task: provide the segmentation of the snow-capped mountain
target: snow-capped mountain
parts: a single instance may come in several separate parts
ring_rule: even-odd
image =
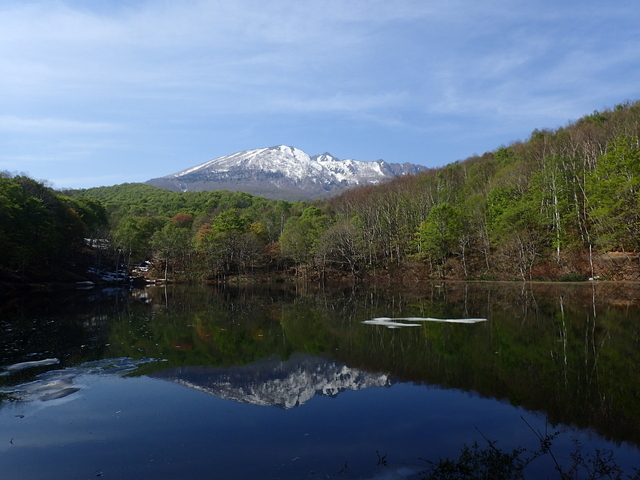
[[[327,197],[357,185],[378,184],[399,176],[416,173],[426,168],[409,163],[399,164],[390,164],[382,160],[367,162],[348,159],[341,160],[327,153],[311,156],[297,148],[282,145],[274,147],[243,151],[214,159],[194,167],[166,176],[149,180],[147,184],[175,191],[195,191],[224,189],[235,191],[243,191],[268,198],[294,200]]]
[[[233,367],[227,369],[208,367],[177,367],[152,374],[153,377],[164,379],[225,399],[262,406],[276,406],[287,409],[302,405],[317,395],[334,396],[345,390],[357,390],[378,386],[390,386],[393,382],[388,374],[381,373],[375,374],[353,369],[337,362],[308,355],[294,354],[286,362],[274,357],[243,366]]]

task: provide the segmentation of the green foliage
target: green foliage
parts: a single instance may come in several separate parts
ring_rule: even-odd
[[[165,279],[168,278],[168,274],[169,264],[171,263],[174,271],[182,271],[189,266],[187,261],[192,250],[192,236],[189,228],[181,227],[172,222],[167,222],[162,229],[156,231],[151,238],[151,244],[158,256],[163,259],[165,270]]]
[[[585,116],[584,119],[585,122],[599,127],[603,126],[605,122],[607,122],[608,118],[606,114],[602,113],[597,110],[593,110],[595,111],[590,115]],[[616,111],[619,111],[623,108],[616,108]],[[618,105],[617,107],[622,107],[622,105]]]
[[[495,173],[497,161],[493,161],[489,159],[479,159],[478,161],[470,166],[466,173],[466,177],[461,192],[462,193],[461,202],[463,202],[470,196],[478,194],[485,195],[489,188],[491,180]]]
[[[500,147],[494,154],[495,161],[499,168],[503,168],[508,166],[516,161],[516,156],[512,150],[504,147]]]
[[[87,230],[87,236],[92,237],[96,236],[97,232],[108,226],[108,220],[106,210],[102,203],[93,199],[85,197],[79,197],[71,199],[66,199],[70,208],[75,210],[79,215]]]
[[[161,217],[134,217],[126,216],[120,220],[112,231],[112,238],[114,246],[121,249],[131,261],[138,262],[150,258],[152,251],[152,247],[151,240],[155,233],[163,228],[168,221]]]
[[[632,250],[640,248],[640,149],[638,145],[639,141],[637,137],[619,137],[611,144],[607,153],[598,159],[597,166],[587,179],[588,198],[591,209],[591,216],[596,225],[596,230],[600,235],[597,243],[603,247],[609,249]]]
[[[237,271],[272,264],[277,257],[279,266],[306,265],[321,274],[329,267],[351,273],[355,277],[367,272],[390,271],[411,262],[429,262],[435,275],[444,275],[445,271],[474,278],[558,278],[566,272],[592,276],[599,274],[590,249],[640,251],[640,150],[639,145],[640,102],[627,102],[609,110],[598,111],[560,129],[535,129],[527,142],[515,142],[506,147],[413,176],[406,176],[381,185],[354,189],[328,201],[290,203],[265,199],[240,192],[172,192],[141,184],[128,184],[65,192],[72,197],[61,209],[52,208],[56,194],[32,181],[22,180],[19,187],[32,198],[16,210],[16,193],[9,188],[0,191],[0,221],[35,222],[41,227],[29,243],[16,240],[25,227],[0,232],[0,245],[17,244],[15,258],[52,257],[52,249],[70,245],[81,229],[97,236],[108,216],[113,243],[135,260],[164,257],[150,240],[167,222],[182,218],[189,227],[183,257],[203,255],[207,262],[198,263],[211,273]],[[627,277],[640,278],[640,272],[627,268]],[[47,241],[35,241],[38,236],[47,237]]]
[[[155,232],[151,238],[151,242],[156,251],[163,257],[170,257],[182,248],[189,245],[190,232],[187,228],[180,227],[171,222],[167,222],[163,228]]]
[[[463,221],[461,212],[458,209],[447,203],[442,203],[432,209],[426,219],[421,225],[417,233],[420,249],[424,255],[442,265],[447,257],[451,255],[457,247],[463,232]]]
[[[213,232],[220,233],[232,231],[243,232],[246,226],[246,221],[240,217],[239,213],[236,209],[233,209],[222,212],[213,219],[211,223],[211,228]]]
[[[510,229],[512,220],[517,220],[519,212],[513,207],[519,203],[520,198],[514,187],[497,186],[488,193],[487,199],[488,219],[490,227],[496,232],[499,232]]]
[[[161,216],[170,218],[178,214],[209,215],[234,208],[241,210],[251,209],[255,207],[259,210],[270,203],[277,203],[242,192],[219,191],[203,192],[174,192],[143,184],[133,183],[119,185],[67,191],[68,195],[72,197],[83,196],[97,200],[104,204],[111,217],[117,219],[125,215],[136,216]]]
[[[251,298],[235,298],[234,293],[211,297],[209,290],[202,290],[183,296],[170,287],[167,293],[168,308],[163,308],[162,294],[153,300],[157,306],[152,313],[135,305],[131,306],[133,311],[126,317],[115,318],[109,334],[110,345],[108,354],[114,357],[126,356],[136,358],[143,356],[164,359],[159,369],[175,366],[206,365],[213,367],[228,367],[247,364],[274,355],[286,358],[292,352],[292,347],[280,325],[259,308]],[[151,291],[150,295],[160,293]]]
[[[321,210],[313,205],[305,209],[299,217],[290,217],[285,224],[283,233],[280,238],[281,249],[283,254],[289,256],[297,263],[309,263],[316,256],[319,241],[323,233],[330,222],[329,216],[322,214]]]
[[[83,239],[97,229],[105,225],[106,221],[104,209],[98,202],[84,198],[72,199],[58,194],[45,185],[30,178],[21,176],[0,175],[0,246],[3,250],[4,254],[0,260],[0,268],[6,269],[10,272],[17,272],[24,276],[27,270],[41,269],[46,266],[52,267],[60,264],[82,249]]]
[[[202,225],[196,236],[195,245],[198,252],[204,256],[206,267],[205,277],[220,276],[225,277],[233,271],[240,273],[256,266],[260,261],[260,255],[265,244],[268,234],[263,224],[259,222],[249,223],[249,216],[240,216],[238,210],[232,209],[220,213],[209,223]]]

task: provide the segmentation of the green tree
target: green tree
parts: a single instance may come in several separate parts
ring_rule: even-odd
[[[108,226],[108,220],[106,210],[103,204],[96,200],[86,197],[77,197],[79,198],[68,199],[68,201],[72,207],[80,216],[86,228],[85,233],[86,237],[94,238],[98,235],[103,233],[104,229]]]
[[[157,256],[163,260],[164,264],[164,280],[168,279],[168,272],[170,261],[173,265],[173,271],[183,272],[187,266],[186,261],[189,254],[192,250],[191,235],[190,229],[177,226],[174,222],[167,222],[163,228],[154,233],[151,239],[151,243]]]
[[[319,208],[312,206],[305,209],[299,217],[290,217],[287,221],[285,225],[284,231],[280,238],[281,249],[283,254],[292,258],[296,264],[310,263],[314,257],[316,253],[319,240],[329,222],[329,217],[323,214]]]
[[[460,210],[445,202],[431,209],[429,214],[423,223],[419,227],[417,234],[420,252],[430,261],[435,263],[441,276],[445,276],[444,266],[446,259],[456,251],[463,233],[463,227],[462,216]]]
[[[597,244],[606,249],[634,250],[640,248],[640,149],[638,145],[639,139],[635,137],[620,137],[611,144],[608,152],[599,158],[595,169],[587,179],[587,187],[589,196],[590,216],[596,226]]]
[[[151,240],[155,233],[163,228],[168,221],[162,217],[132,217],[128,216],[119,221],[117,225],[112,231],[112,234],[114,247],[121,249],[123,253],[129,261],[134,261],[139,262],[150,258],[153,250]]]
[[[0,261],[0,266],[23,277],[51,274],[74,255],[80,252],[83,247],[83,240],[90,230],[105,221],[104,210],[98,202],[72,199],[57,193],[43,183],[24,176],[12,176],[8,174],[0,174],[0,247],[6,253]]]
[[[259,260],[261,252],[266,240],[267,234],[265,227],[261,222],[254,222],[248,225],[248,218],[240,215],[237,209],[232,209],[221,213],[214,218],[210,224],[205,224],[201,227],[196,235],[196,247],[199,253],[205,257],[209,275],[220,275],[224,278],[234,270],[240,273],[254,267]]]
[[[212,219],[211,224],[211,231],[218,233],[232,231],[242,232],[246,229],[247,219],[242,217],[237,209],[232,209],[222,212]]]

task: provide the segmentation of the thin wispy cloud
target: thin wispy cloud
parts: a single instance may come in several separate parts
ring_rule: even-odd
[[[21,118],[11,115],[0,115],[0,131],[11,132],[35,132],[39,133],[88,132],[104,132],[116,130],[118,126],[104,122],[80,121],[52,118]]]

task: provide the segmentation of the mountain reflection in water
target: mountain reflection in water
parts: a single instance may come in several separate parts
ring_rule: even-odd
[[[79,470],[112,454],[111,470],[124,478],[174,478],[182,474],[215,478],[312,478],[310,470],[349,479],[374,474],[377,450],[400,462],[418,462],[418,458],[456,455],[464,443],[482,442],[477,429],[506,448],[531,445],[531,431],[520,421],[522,415],[540,431],[558,429],[592,443],[598,447],[613,448],[618,459],[638,458],[640,439],[640,286],[635,284],[539,284],[447,283],[415,289],[341,288],[220,288],[174,285],[136,290],[77,292],[70,297],[39,295],[6,299],[0,305],[0,433],[0,452],[13,478],[72,478]],[[217,452],[218,477],[211,476],[211,445]],[[67,438],[64,461],[51,453],[63,442],[57,438]],[[57,405],[36,416],[31,409]],[[55,432],[56,438],[45,448],[42,443]],[[186,444],[191,454],[175,455]],[[249,450],[254,460],[242,463]],[[341,472],[346,460],[350,472]]]
[[[178,367],[154,373],[152,377],[168,380],[225,399],[262,406],[277,406],[287,409],[303,405],[316,395],[335,396],[346,390],[359,390],[371,387],[389,386],[393,384],[388,374],[374,374],[353,369],[334,361],[305,354],[295,354],[283,362],[275,356],[246,365],[228,368],[196,367]]]

